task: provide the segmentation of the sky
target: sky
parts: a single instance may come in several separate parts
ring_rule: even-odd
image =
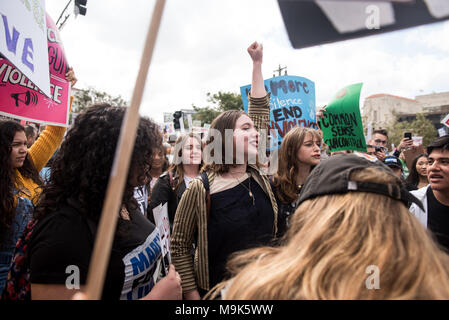
[[[265,79],[271,78],[278,66],[287,66],[288,74],[307,78],[315,83],[316,106],[326,105],[340,89],[347,85],[360,82],[364,83],[361,94],[361,106],[367,96],[383,93],[413,98],[418,95],[449,91],[449,22],[442,22],[385,34],[302,49],[293,49],[282,19],[277,0],[167,0],[165,7],[139,113],[150,117],[159,122],[163,122],[163,113],[209,105],[206,94],[220,91],[240,93],[240,87],[251,83],[252,62],[246,50],[253,41],[263,43],[264,57],[262,71]],[[60,33],[69,64],[73,66],[78,79],[77,88],[93,87],[98,90],[105,91],[114,96],[120,95],[130,102],[137,75],[144,43],[153,9],[155,0],[88,0],[87,5],[87,15],[74,17],[73,12]],[[69,0],[46,0],[46,12],[56,21]],[[73,11],[73,0],[68,11]]]

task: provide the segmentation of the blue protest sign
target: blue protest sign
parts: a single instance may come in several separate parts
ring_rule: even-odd
[[[290,129],[298,126],[318,128],[316,121],[315,92],[315,87],[314,82],[306,78],[295,76],[286,75],[268,79],[264,81],[265,87],[267,92],[271,93],[270,108],[270,117],[269,128],[270,132],[274,132],[277,137],[273,137],[277,142],[270,149],[278,149],[284,137]],[[247,85],[240,88],[244,109],[248,113],[248,94],[251,89],[251,85]]]

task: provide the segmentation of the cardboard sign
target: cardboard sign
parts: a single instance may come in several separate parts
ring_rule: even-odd
[[[416,146],[422,145],[423,143],[423,137],[421,136],[412,136],[413,144]]]
[[[324,143],[328,145],[331,151],[349,150],[366,152],[366,145],[359,105],[360,92],[362,87],[362,83],[358,83],[346,87],[339,91],[334,98],[326,107],[323,113],[323,117],[320,121],[320,127],[323,133]]]
[[[41,0],[25,1],[12,0],[8,1],[0,1],[0,53],[14,66],[37,86],[48,97],[50,97],[50,83],[48,66],[47,33],[45,18],[45,1]]]
[[[40,89],[28,78],[8,60],[0,58],[0,114],[6,115],[14,118],[38,122],[63,126],[68,126],[70,101],[70,83],[64,79],[69,67],[57,29],[51,18],[47,15],[46,21],[48,40],[48,55],[47,68],[50,72],[51,98],[46,97]]]
[[[292,128],[300,126],[307,127],[318,128],[316,122],[315,91],[315,85],[311,80],[297,76],[289,76],[285,75],[268,79],[264,81],[266,91],[271,93],[270,108],[270,117],[269,128],[270,134],[273,134],[277,137],[273,137],[274,146],[270,147],[270,150],[278,149],[282,142],[283,138]],[[248,114],[248,94],[251,89],[251,85],[240,87],[244,109]]]
[[[168,215],[168,204],[164,202],[163,206],[162,204],[153,209],[153,213],[155,224],[158,229],[160,234],[163,263],[164,268],[167,275],[171,261],[170,248],[170,227]]]

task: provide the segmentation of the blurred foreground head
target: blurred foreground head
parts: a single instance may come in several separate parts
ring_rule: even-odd
[[[250,250],[234,257],[228,265],[233,278],[226,285],[224,299],[449,299],[449,256],[439,249],[429,234],[409,212],[405,203],[414,200],[404,189],[400,180],[382,163],[369,161],[354,155],[336,155],[316,167],[308,177],[300,197],[300,206],[291,218],[291,224],[281,246],[274,248],[261,248]]]

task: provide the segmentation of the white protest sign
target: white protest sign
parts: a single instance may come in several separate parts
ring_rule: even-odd
[[[51,97],[47,37],[46,19],[45,0],[4,0],[0,2],[0,53],[7,59],[29,79],[47,96]]]
[[[188,124],[190,131],[193,126],[192,116],[191,114],[187,114],[187,115]]]
[[[414,136],[412,137],[413,143],[415,146],[422,145],[423,141],[423,137],[421,136]]]
[[[163,205],[161,204],[153,209],[153,213],[155,224],[158,229],[160,234],[162,254],[163,258],[163,264],[167,273],[171,262],[170,249],[170,228],[168,214],[168,204],[166,203]]]

